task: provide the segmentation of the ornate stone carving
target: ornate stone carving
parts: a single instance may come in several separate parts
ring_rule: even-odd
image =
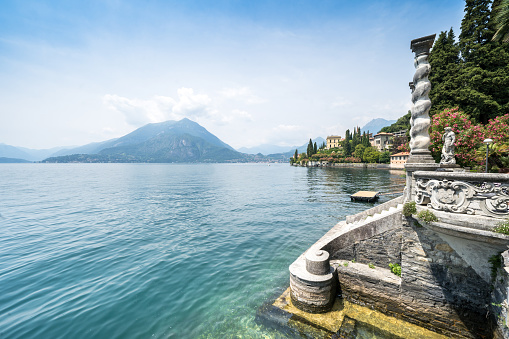
[[[416,182],[416,192],[415,201],[419,204],[428,204],[428,207],[438,210],[455,213],[478,214],[482,214],[495,217],[500,216],[509,216],[509,186],[504,184],[488,183],[470,183],[461,181],[457,181],[429,179],[418,179]],[[478,206],[478,208],[473,207]]]
[[[442,140],[444,143],[442,150],[441,160],[440,164],[454,164],[456,163],[455,156],[455,133],[453,132],[451,127],[445,127],[445,132],[443,136],[442,135]]]

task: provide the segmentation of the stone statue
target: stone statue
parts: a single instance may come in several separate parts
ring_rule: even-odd
[[[442,150],[441,160],[440,164],[454,164],[456,163],[455,156],[455,145],[454,147],[455,139],[455,133],[453,132],[451,127],[445,127],[445,132],[442,137],[442,140],[444,143]]]

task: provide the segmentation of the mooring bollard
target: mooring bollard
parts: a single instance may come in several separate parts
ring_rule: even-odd
[[[322,313],[330,311],[334,303],[336,296],[337,277],[334,268],[330,266],[329,253],[323,250],[314,250],[310,249],[306,254],[295,262],[290,267],[290,286],[292,303],[299,309],[311,313]]]
[[[306,254],[306,270],[310,273],[317,275],[325,275],[330,273],[330,267],[329,256],[328,252],[321,250],[317,250],[319,251],[311,252],[311,251]]]

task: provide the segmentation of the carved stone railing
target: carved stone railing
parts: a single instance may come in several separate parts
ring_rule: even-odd
[[[485,216],[496,218],[509,218],[509,175],[505,174],[493,174],[460,172],[416,171],[414,175],[415,184],[414,189],[414,199],[417,204],[424,205],[432,209],[446,212]]]

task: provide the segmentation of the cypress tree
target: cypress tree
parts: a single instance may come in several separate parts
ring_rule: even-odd
[[[356,127],[355,129],[354,127],[354,133],[352,139],[351,151],[354,152],[355,149],[357,145],[361,143],[360,127]]]
[[[294,155],[294,160],[297,160],[298,158],[298,151],[296,148]]]
[[[431,66],[431,73],[429,77],[432,86],[429,96],[432,102],[432,106],[430,112],[430,116],[440,112],[444,109],[454,107],[458,105],[456,98],[459,85],[457,77],[460,67],[459,48],[455,41],[453,29],[451,28],[448,33],[444,31],[440,33],[438,38],[435,42],[429,57],[429,61]]]
[[[495,32],[495,24],[491,16],[490,5],[492,0],[466,0],[465,15],[462,21],[459,39],[459,47],[463,61],[458,79],[461,86],[458,90],[456,100],[461,109],[477,121],[485,124],[490,119],[509,112],[509,45],[491,41]]]
[[[316,142],[314,142],[313,149],[313,154],[316,154],[318,150]]]
[[[313,146],[312,139],[310,138],[307,148],[307,157],[310,158],[313,154]]]
[[[352,153],[350,140],[351,140],[350,130],[348,128],[345,133],[345,138],[342,143],[343,149],[343,154],[345,157],[350,156],[351,156],[351,152]]]

